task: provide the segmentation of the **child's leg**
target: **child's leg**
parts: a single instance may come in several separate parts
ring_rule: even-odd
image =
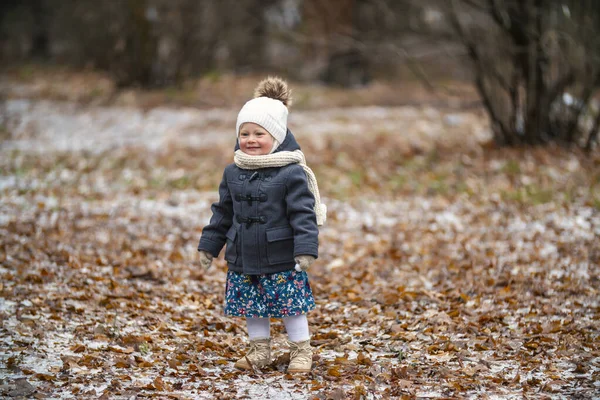
[[[250,340],[265,339],[270,338],[270,318],[260,318],[256,317],[254,318],[246,318],[247,329]]]
[[[310,338],[306,314],[296,315],[298,316],[287,317],[283,319],[288,335],[288,343],[290,347],[290,362],[288,368],[288,372],[292,373],[297,372],[310,372],[312,365],[312,360],[313,352],[310,343]]]
[[[301,342],[310,339],[309,331],[308,322],[306,314],[301,314],[299,315],[282,318],[287,331],[289,340],[293,342]]]
[[[240,369],[251,370],[255,367],[263,367],[267,365],[271,362],[270,333],[270,318],[246,318],[247,328],[250,341],[249,349],[245,356],[240,359],[235,363],[235,367]]]

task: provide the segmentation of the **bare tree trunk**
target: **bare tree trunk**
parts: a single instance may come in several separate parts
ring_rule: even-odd
[[[451,23],[466,47],[469,56],[473,62],[475,70],[475,84],[478,91],[481,96],[486,110],[490,117],[495,139],[498,143],[511,145],[515,144],[513,135],[503,121],[489,92],[485,84],[485,79],[486,69],[478,48],[474,42],[469,37],[465,31],[459,19],[457,10],[454,1],[452,0],[452,10],[449,16]]]
[[[308,38],[304,50],[307,58],[314,61],[315,68],[308,72],[307,78],[311,79],[318,78],[327,83],[348,87],[364,85],[369,79],[367,58],[358,46],[357,31],[355,25],[357,17],[357,0],[333,0],[326,2],[318,0],[304,0],[303,7],[305,26],[305,31]]]
[[[541,22],[541,0],[527,0],[526,5],[525,13],[527,20],[526,27],[529,27],[531,32],[527,35],[528,53],[527,67],[528,71],[527,104],[527,122],[524,133],[525,141],[530,144],[535,144],[539,142],[544,132],[544,125],[542,121],[543,103],[545,96],[545,88],[543,80],[543,51],[541,48],[541,33],[542,29]]]
[[[593,145],[598,142],[598,137],[600,129],[600,109],[597,114],[594,123],[589,133],[585,148],[588,151],[592,150]]]
[[[31,51],[31,57],[38,59],[47,59],[49,56],[49,43],[48,20],[48,16],[49,10],[44,0],[30,0],[30,4],[33,21],[33,29]]]
[[[114,53],[111,61],[110,68],[117,81],[117,85],[122,86],[138,85],[147,86],[154,84],[154,77],[152,73],[152,64],[155,58],[156,50],[156,41],[151,32],[151,25],[146,16],[147,4],[147,0],[126,0],[124,12],[126,12],[128,25],[125,29],[123,41],[124,44],[119,52]]]
[[[581,104],[577,106],[574,114],[571,119],[571,120],[566,129],[565,133],[567,142],[571,142],[574,140],[575,136],[576,129],[579,123],[580,116],[585,109],[584,105],[589,104],[591,97],[596,89],[597,89],[597,85],[600,85],[600,74],[599,74],[594,85],[587,86],[584,90],[581,99]]]
[[[465,48],[475,70],[474,82],[480,94],[491,121],[497,141],[509,145],[522,143],[541,144],[550,141],[557,141],[563,144],[582,143],[584,138],[591,144],[597,137],[597,125],[588,135],[579,128],[578,120],[592,109],[591,100],[600,87],[600,42],[597,33],[600,22],[600,4],[586,1],[545,2],[541,0],[454,0],[446,13],[456,35]],[[470,14],[468,30],[460,23],[459,13]],[[457,10],[456,3],[460,3],[463,7]],[[490,20],[496,26],[489,26]]]
[[[261,68],[265,65],[264,56],[266,29],[264,15],[264,9],[273,3],[273,0],[247,0],[243,1],[233,0],[219,0],[219,15],[224,21],[224,28],[220,39],[225,41],[229,52],[230,67],[239,71],[249,70],[255,68]]]

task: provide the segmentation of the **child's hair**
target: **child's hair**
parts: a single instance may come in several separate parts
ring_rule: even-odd
[[[292,104],[292,91],[288,87],[287,83],[279,77],[273,77],[269,76],[258,84],[254,92],[254,98],[266,97],[278,100],[282,102],[285,106],[289,108]]]

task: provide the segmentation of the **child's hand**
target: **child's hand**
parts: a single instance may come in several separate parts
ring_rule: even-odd
[[[205,251],[199,251],[200,265],[206,270],[210,267],[212,262],[213,256],[209,253]]]
[[[315,257],[307,255],[300,255],[295,258],[296,265],[295,268],[298,272],[302,271],[306,271],[315,260]]]

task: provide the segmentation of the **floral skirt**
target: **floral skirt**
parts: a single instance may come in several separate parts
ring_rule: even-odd
[[[253,317],[263,317],[282,318],[306,313],[315,308],[315,303],[311,288],[308,281],[308,276],[306,272],[298,272],[294,270],[271,274],[255,275],[247,275],[229,270],[227,276],[225,314],[230,316]]]

